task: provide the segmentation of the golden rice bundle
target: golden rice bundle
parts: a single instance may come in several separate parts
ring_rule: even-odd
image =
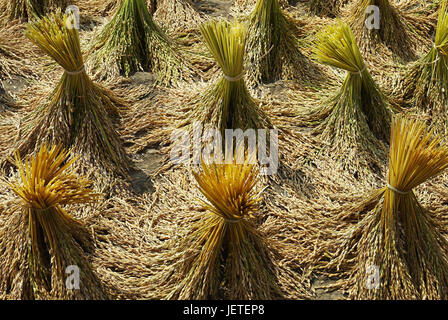
[[[304,116],[308,125],[314,126],[313,132],[318,135],[324,142],[329,144],[330,154],[336,159],[342,163],[344,168],[355,174],[360,174],[375,171],[382,167],[381,162],[385,157],[382,141],[387,141],[390,133],[390,125],[392,110],[386,98],[382,93],[367,69],[349,26],[339,21],[337,24],[330,26],[319,34],[316,50],[317,58],[323,63],[347,71],[347,75],[341,87],[330,99],[323,101],[322,105],[308,112]]]
[[[9,20],[15,20],[17,19],[26,21],[35,18],[40,18],[44,16],[49,12],[54,11],[57,9],[64,9],[72,3],[67,0],[44,0],[46,1],[38,0],[0,0],[0,17],[4,17]]]
[[[256,101],[252,98],[246,86],[244,78],[245,73],[244,66],[244,61],[246,30],[243,24],[236,22],[232,22],[212,20],[201,25],[201,31],[208,48],[222,70],[223,76],[214,84],[210,88],[200,95],[194,103],[198,106],[193,110],[193,119],[208,124],[214,128],[218,128],[224,136],[224,129],[240,129],[244,130],[248,129],[267,128],[271,126],[267,117],[259,108]]]
[[[448,146],[442,143],[442,137],[426,127],[424,123],[397,115],[392,122],[389,162],[389,172],[386,186],[376,191],[363,201],[344,212],[342,216],[356,224],[337,236],[344,240],[330,265],[340,270],[339,275],[346,274],[352,298],[363,299],[448,299],[448,243],[442,221],[422,207],[415,196],[414,189],[423,183],[443,172],[448,166]]]
[[[301,52],[298,46],[298,41],[294,34],[295,23],[280,7],[278,0],[258,0],[256,6],[249,19],[246,44],[246,61],[249,66],[248,71],[248,80],[252,83],[257,84],[284,79],[291,80],[295,79],[308,81],[316,78],[317,69],[313,68],[311,61],[306,58]]]
[[[68,27],[70,16],[57,14],[35,21],[27,26],[26,36],[44,52],[54,59],[65,71],[57,86],[46,101],[24,118],[23,138],[19,146],[19,153],[28,154],[36,150],[41,142],[56,143],[62,143],[64,147],[71,147],[78,154],[82,155],[81,173],[85,169],[93,167],[102,168],[111,173],[126,175],[129,165],[129,161],[122,145],[122,141],[114,127],[119,116],[118,106],[122,104],[121,100],[115,97],[111,91],[91,81],[85,70],[77,29]]]
[[[92,240],[86,227],[67,213],[62,206],[77,204],[84,204],[98,200],[98,196],[89,189],[90,182],[74,174],[72,166],[76,159],[69,160],[70,153],[59,145],[49,148],[43,144],[37,154],[23,163],[17,151],[15,159],[20,175],[17,181],[7,183],[21,201],[17,201],[6,211],[6,221],[0,230],[0,249],[2,256],[0,263],[0,292],[12,299],[102,299],[107,298],[107,294],[91,267],[87,257],[93,248]],[[78,283],[75,275],[73,279],[68,277],[75,271],[79,271]]]
[[[362,51],[366,53],[371,53],[376,55],[378,52],[378,44],[382,44],[395,54],[406,61],[411,60],[415,57],[417,47],[421,45],[422,35],[428,34],[430,27],[426,25],[424,19],[415,14],[410,10],[405,12],[401,10],[389,0],[357,0],[352,2],[348,10],[348,21],[359,44]],[[374,18],[373,11],[368,9],[375,5],[378,9],[379,17]],[[374,21],[379,23],[378,30],[374,25]]]
[[[221,163],[210,163],[202,162],[202,171],[193,173],[200,189],[206,200],[201,200],[206,213],[192,228],[189,235],[180,246],[180,250],[185,253],[180,267],[179,283],[167,298],[174,299],[270,299],[281,295],[275,279],[268,247],[252,221],[257,213],[261,199],[260,195],[261,191],[258,186],[259,175],[254,156],[244,156],[241,147],[237,149],[241,152],[233,158],[227,158]]]
[[[448,101],[448,18],[447,1],[443,1],[440,6],[434,45],[427,54],[411,65],[404,78],[399,89],[399,94],[406,104],[416,108],[425,112],[430,120],[442,133],[446,134],[448,125],[447,107]]]
[[[111,20],[94,39],[89,51],[89,64],[96,75],[102,78],[115,77],[121,74],[127,76],[138,71],[152,71],[157,77],[157,83],[168,85],[183,79],[188,80],[193,79],[193,69],[180,52],[178,45],[168,37],[154,21],[144,0],[122,0],[120,7]]]

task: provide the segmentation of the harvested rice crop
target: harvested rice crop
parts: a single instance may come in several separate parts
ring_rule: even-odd
[[[64,69],[64,73],[48,100],[24,118],[23,138],[20,142],[19,149],[20,154],[29,154],[36,150],[41,142],[56,143],[62,143],[66,148],[71,147],[77,153],[82,155],[83,162],[81,167],[96,166],[110,172],[125,175],[129,166],[129,162],[122,146],[121,140],[115,129],[115,123],[119,116],[119,106],[123,103],[117,98],[109,90],[91,81],[85,70],[79,39],[78,30],[74,28],[67,28],[67,20],[69,16],[57,14],[36,21],[28,25],[26,33],[27,37],[37,45],[40,49],[51,57]]]
[[[442,233],[442,222],[420,205],[413,190],[423,183],[440,174],[448,167],[448,147],[442,143],[442,137],[426,127],[424,123],[397,115],[392,123],[388,178],[385,186],[375,191],[363,201],[343,214],[347,217],[360,217],[360,221],[340,236],[345,239],[332,263],[340,272],[347,271],[352,297],[359,299],[446,299],[448,291],[448,241]],[[376,267],[379,274],[379,286],[374,289],[366,286],[367,275],[371,275]]]
[[[443,1],[439,9],[439,13],[434,45],[429,52],[412,65],[408,70],[401,84],[400,90],[398,93],[408,104],[426,113],[431,120],[429,121],[435,124],[438,130],[446,134],[448,123],[447,111],[448,95],[448,18],[447,1]]]
[[[36,60],[36,56],[32,51],[29,44],[23,44],[24,37],[22,35],[23,30],[19,25],[15,24],[7,27],[0,27],[0,79],[9,79],[15,76],[26,78],[31,78],[35,77],[31,64]]]
[[[203,20],[200,13],[196,9],[192,1],[190,0],[150,0],[152,6],[155,10],[154,15],[155,20],[159,21],[163,25],[169,30],[170,34],[175,34],[178,36],[189,37],[199,26]]]
[[[341,87],[330,99],[323,101],[322,105],[310,111],[306,116],[309,125],[314,126],[313,132],[319,135],[321,139],[329,144],[332,151],[333,156],[341,161],[347,170],[360,173],[381,168],[381,159],[384,159],[384,149],[381,142],[388,140],[392,110],[386,98],[382,93],[367,69],[349,26],[339,21],[338,23],[330,26],[318,35],[318,43],[316,49],[316,53],[318,60],[327,65],[347,71],[347,75]]]
[[[86,254],[93,250],[89,232],[84,225],[66,212],[62,206],[90,203],[97,200],[98,196],[89,189],[90,182],[74,174],[72,166],[76,159],[69,159],[70,153],[59,145],[49,148],[43,144],[37,154],[23,163],[18,153],[16,153],[16,162],[20,175],[17,181],[8,182],[10,187],[21,201],[16,201],[7,211],[7,224],[0,229],[0,245],[2,256],[0,263],[0,288],[2,292],[7,292],[10,299],[107,299],[107,293],[91,268]],[[79,270],[79,283],[67,281],[68,275],[74,266]]]
[[[355,36],[358,41],[362,52],[377,54],[379,50],[378,44],[383,44],[395,54],[406,61],[414,59],[416,54],[416,49],[419,43],[422,39],[421,35],[427,35],[430,27],[425,24],[425,20],[412,12],[404,12],[389,0],[357,0],[352,2],[348,9],[349,13],[347,18]],[[377,11],[367,10],[372,6],[376,6]],[[377,12],[379,16],[374,16]]]
[[[314,79],[318,76],[318,70],[312,66],[311,62],[303,55],[298,46],[298,39],[294,36],[295,22],[280,7],[278,0],[258,0],[256,6],[249,19],[246,44],[246,59],[248,67],[248,80],[256,84],[283,79],[295,79],[307,81]]]
[[[342,6],[346,4],[349,1],[345,0],[308,0],[306,2],[309,7],[311,12],[314,14],[332,17],[338,16],[340,14],[340,10]]]
[[[64,10],[69,4],[70,6],[70,1],[66,0],[1,0],[0,3],[0,17],[3,17],[9,20],[13,20],[17,19],[24,20],[30,20],[34,18],[40,18],[44,16],[49,12],[58,9]]]
[[[227,288],[226,297],[230,299],[268,299],[279,295],[279,288],[275,282],[274,271],[269,269],[271,264],[267,246],[251,221],[257,212],[261,200],[260,195],[261,191],[258,186],[258,172],[254,157],[242,155],[240,147],[240,153],[233,158],[226,158],[225,164],[209,163],[202,162],[202,171],[194,173],[199,189],[206,199],[201,201],[206,212],[205,216],[192,226],[192,231],[181,247],[186,253],[182,269],[183,276],[175,290],[171,293],[170,298],[183,299],[212,299],[222,295],[222,286]]]
[[[193,111],[193,118],[217,128],[223,133],[225,129],[240,129],[244,130],[249,129],[266,128],[270,127],[269,121],[266,116],[258,106],[256,101],[252,98],[245,84],[244,56],[245,50],[246,30],[243,24],[236,22],[232,22],[212,20],[201,25],[201,31],[208,48],[223,72],[223,76],[202,95],[197,102],[197,106]]]
[[[179,48],[162,30],[154,21],[146,5],[145,0],[123,0],[118,10],[110,22],[105,26],[94,40],[89,50],[89,63],[95,73],[103,78],[115,77],[121,74],[127,76],[138,71],[150,71],[156,74],[158,83],[167,85],[182,79],[188,80],[193,78],[193,69],[181,54]]]

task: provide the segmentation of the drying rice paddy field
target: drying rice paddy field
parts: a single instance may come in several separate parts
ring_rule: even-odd
[[[0,299],[258,299],[448,299],[448,110],[448,8],[445,0],[48,0],[0,0]],[[229,129],[258,133],[254,144],[231,142],[234,151],[217,152],[225,142],[218,139]]]

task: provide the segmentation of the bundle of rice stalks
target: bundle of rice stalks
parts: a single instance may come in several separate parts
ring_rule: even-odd
[[[69,0],[44,0],[46,1],[38,0],[0,0],[0,12],[3,12],[0,15],[2,18],[4,17],[9,20],[14,20],[18,19],[24,21],[30,20],[34,18],[40,18],[44,16],[49,12],[53,12],[57,9],[64,9],[71,4]]]
[[[19,146],[19,153],[28,154],[36,150],[38,144],[43,142],[56,143],[62,142],[65,147],[72,147],[75,152],[82,155],[81,172],[90,167],[102,168],[110,172],[125,175],[129,166],[129,161],[124,151],[120,137],[114,128],[114,121],[119,117],[118,106],[122,104],[121,100],[115,97],[112,92],[91,81],[86,73],[82,56],[78,31],[74,28],[68,28],[67,20],[70,16],[57,14],[36,21],[27,26],[26,36],[44,52],[51,57],[64,69],[64,74],[48,100],[25,117],[21,134],[23,138]]]
[[[278,0],[258,0],[256,6],[249,19],[248,34],[246,46],[246,58],[247,64],[251,66],[248,70],[248,80],[252,83],[258,84],[263,82],[281,80],[279,79],[310,81],[317,78],[319,71],[301,52],[298,46],[298,41],[295,35],[295,23],[280,7]]]
[[[103,78],[115,77],[121,74],[128,76],[132,73],[139,71],[151,71],[157,75],[157,82],[168,85],[182,79],[188,80],[193,78],[193,70],[191,66],[180,53],[179,48],[159,27],[153,20],[144,0],[123,0],[120,7],[112,19],[95,38],[94,43],[89,50],[89,64],[97,75]]]
[[[199,12],[195,8],[191,0],[151,0],[152,6],[155,9],[154,18],[158,21],[172,34],[182,37],[186,37],[197,29],[202,22],[202,18]]]
[[[388,0],[358,0],[353,2],[348,8],[348,20],[362,51],[367,53],[378,54],[378,44],[383,44],[394,54],[407,61],[414,59],[416,54],[416,49],[423,43],[425,43],[423,36],[429,34],[430,26],[426,24],[424,19],[415,14],[410,10],[407,12],[402,11]],[[367,10],[375,5],[378,11]],[[378,16],[374,15],[378,12]]]
[[[0,290],[10,298],[17,299],[100,299],[107,298],[107,293],[91,268],[86,256],[93,248],[89,232],[83,224],[69,215],[61,206],[88,203],[98,200],[98,196],[89,189],[90,182],[75,175],[70,167],[77,159],[68,160],[70,153],[59,145],[49,148],[44,144],[37,154],[23,163],[18,152],[15,159],[20,175],[18,181],[7,183],[21,200],[8,208],[6,224],[0,230],[0,246],[2,254],[0,280]],[[79,272],[77,280],[73,269]],[[73,279],[69,278],[70,274],[74,274]]]
[[[428,53],[412,65],[405,75],[398,93],[406,103],[427,113],[429,119],[441,132],[446,133],[448,124],[447,110],[448,96],[448,18],[447,1],[443,1],[440,7],[439,12],[435,41],[433,46]]]
[[[195,172],[194,176],[201,192],[207,200],[201,200],[206,214],[193,226],[190,235],[184,241],[180,247],[180,251],[184,253],[178,284],[168,298],[173,299],[214,299],[221,297],[228,299],[271,299],[281,294],[277,285],[268,246],[263,240],[262,236],[257,230],[253,222],[261,200],[260,196],[261,190],[257,187],[259,175],[254,156],[243,156],[242,148],[238,148],[239,152],[234,155],[228,153],[224,162],[218,164],[202,162],[202,172]]]
[[[384,148],[381,141],[387,141],[390,131],[390,125],[392,110],[386,98],[382,93],[367,69],[349,26],[339,21],[337,24],[330,26],[318,35],[318,43],[316,49],[317,58],[324,64],[347,71],[347,75],[339,91],[317,108],[310,111],[304,116],[308,125],[315,126],[313,132],[320,135],[321,140],[329,144],[333,156],[342,162],[344,168],[352,172],[362,173],[371,170],[377,171],[382,167],[381,160],[385,158]]]
[[[424,123],[397,115],[392,124],[389,163],[389,173],[386,186],[376,191],[364,201],[348,210],[342,215],[351,220],[356,219],[357,223],[346,231],[342,236],[344,241],[330,264],[347,272],[350,291],[353,298],[372,299],[448,299],[448,243],[442,221],[420,206],[413,190],[426,181],[438,175],[448,167],[448,146],[442,144],[441,136],[426,128]]]
[[[239,9],[243,11],[248,9],[252,9],[254,7],[258,0],[235,0],[234,2],[238,9]],[[289,6],[289,1],[287,0],[278,0],[280,5],[284,8]]]
[[[248,129],[267,128],[271,127],[270,123],[266,115],[258,108],[257,103],[251,96],[246,86],[244,78],[245,73],[244,66],[244,61],[246,30],[243,24],[236,22],[232,22],[212,20],[201,25],[200,29],[204,38],[208,48],[222,70],[223,76],[193,103],[198,106],[193,110],[193,120],[198,120],[220,130],[224,138],[224,129],[240,129],[244,130]]]

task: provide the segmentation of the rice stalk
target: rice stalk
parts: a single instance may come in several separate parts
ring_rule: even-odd
[[[67,6],[71,4],[69,0],[4,0],[0,0],[0,18],[5,18],[10,21],[18,19],[23,21],[27,21],[36,18],[41,18],[45,16],[48,12],[54,12],[58,9],[64,10]]]
[[[443,230],[443,223],[420,205],[413,190],[423,183],[440,174],[448,167],[448,147],[442,143],[442,136],[427,128],[423,122],[397,115],[392,122],[389,162],[389,172],[386,186],[375,191],[368,197],[342,214],[344,218],[356,217],[357,223],[339,235],[344,240],[329,264],[341,275],[346,274],[348,277],[347,284],[350,289],[351,297],[357,299],[448,299],[448,243]],[[366,285],[369,276],[373,274],[374,267],[379,271],[379,286],[370,288]]]
[[[401,82],[399,94],[405,103],[422,111],[428,115],[430,122],[434,124],[438,130],[445,134],[447,133],[448,119],[447,115],[448,91],[448,19],[447,0],[440,5],[434,45],[427,54],[411,65]]]
[[[64,147],[71,148],[78,154],[82,154],[81,172],[91,166],[103,169],[111,173],[126,175],[130,164],[129,160],[122,146],[122,141],[114,128],[119,116],[119,108],[124,103],[107,89],[91,81],[85,70],[77,29],[67,27],[67,20],[71,18],[66,15],[56,14],[36,21],[27,25],[26,36],[63,68],[64,72],[58,84],[47,100],[24,118],[22,132],[23,137],[18,147],[20,154],[28,154],[37,150],[37,145],[44,142],[55,144],[62,143]]]
[[[98,198],[89,187],[89,181],[74,174],[72,166],[77,159],[69,159],[70,152],[63,149],[60,144],[49,148],[44,144],[40,148],[38,153],[23,163],[18,152],[14,156],[20,175],[17,181],[7,182],[11,189],[20,200],[7,211],[7,224],[0,230],[0,246],[2,254],[0,280],[0,291],[7,294],[14,299],[102,299],[107,298],[107,293],[92,269],[86,255],[92,251],[93,247],[89,233],[84,224],[75,219],[64,210],[62,206],[95,202]],[[69,276],[66,272],[69,266],[79,267],[80,277],[79,288],[68,287],[66,281]]]
[[[131,74],[138,71],[151,71],[157,75],[157,83],[168,85],[183,79],[190,81],[193,77],[193,69],[180,52],[180,48],[164,32],[154,21],[147,8],[145,0],[122,0],[120,7],[111,20],[94,39],[89,49],[89,58],[88,63],[96,75],[102,78],[116,77],[122,74],[127,77]]]
[[[266,244],[252,221],[257,213],[261,199],[260,194],[262,190],[257,187],[259,174],[255,161],[254,155],[243,155],[242,148],[238,148],[238,152],[234,155],[229,153],[223,163],[210,163],[202,162],[202,171],[193,173],[198,185],[199,190],[206,199],[201,201],[206,214],[191,227],[191,232],[179,247],[180,252],[184,252],[180,273],[179,283],[167,298],[171,299],[215,299],[221,295],[228,299],[269,299],[280,296],[280,291],[276,283],[270,255]]]
[[[225,129],[240,129],[244,130],[249,129],[267,128],[271,127],[269,120],[262,110],[258,107],[257,103],[251,96],[245,83],[244,57],[245,51],[246,30],[244,25],[238,22],[229,22],[222,20],[212,20],[201,25],[200,29],[207,46],[223,73],[223,76],[193,102],[194,108],[190,117],[189,121],[200,121],[213,127],[219,129],[223,137]]]
[[[347,75],[340,89],[333,95],[319,106],[304,113],[305,122],[313,127],[313,133],[319,135],[320,139],[329,144],[330,152],[334,158],[341,162],[344,168],[350,172],[358,174],[376,171],[382,167],[381,162],[385,157],[385,151],[382,142],[387,141],[390,133],[390,123],[393,110],[370,74],[362,57],[350,28],[347,24],[340,21],[328,27],[317,35],[318,41],[315,51],[317,58],[321,63],[343,70],[347,71]]]
[[[359,44],[362,52],[376,54],[378,53],[378,45],[383,44],[395,54],[406,61],[415,59],[417,48],[421,45],[420,41],[424,35],[428,34],[429,29],[424,20],[411,12],[404,12],[388,0],[356,0],[348,8],[348,21]],[[371,26],[367,27],[366,23],[373,22],[372,18],[372,12],[367,10],[369,6],[376,6],[379,10],[379,30]]]
[[[200,25],[203,21],[201,14],[196,9],[192,1],[190,0],[150,0],[152,6],[155,10],[153,18],[166,28],[171,35],[176,35],[176,37],[189,37],[192,33],[196,33]]]
[[[247,32],[246,51],[246,61],[248,66],[248,82],[256,84],[284,79],[289,80],[313,81],[317,79],[319,72],[309,59],[304,56],[298,46],[298,40],[295,36],[295,22],[281,8],[278,0],[258,0],[255,8],[249,18],[249,23]]]

